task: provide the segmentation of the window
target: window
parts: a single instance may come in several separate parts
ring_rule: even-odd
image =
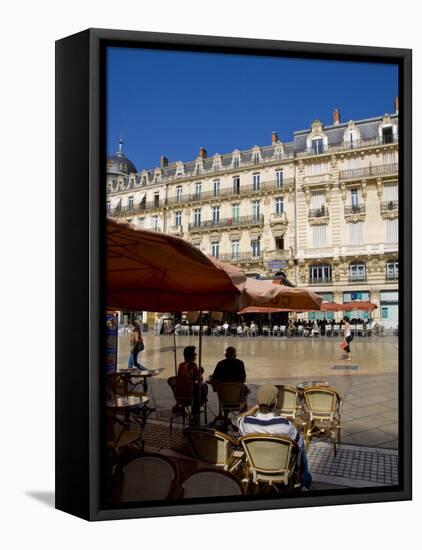
[[[141,217],[139,218],[138,219],[138,224],[140,228],[144,228],[145,226],[145,218]]]
[[[277,169],[275,173],[276,177],[276,185],[278,188],[282,187],[283,183],[283,170],[281,169],[278,170]]]
[[[154,194],[154,207],[158,207],[159,205],[159,193],[157,192],[155,193]]]
[[[234,157],[233,162],[233,167],[239,167],[240,161],[241,160],[237,157]]]
[[[198,208],[194,210],[194,225],[195,227],[199,227],[201,224],[201,210],[202,209]]]
[[[346,160],[346,169],[349,170],[356,170],[360,168],[360,159],[357,157],[353,157]]]
[[[133,196],[130,196],[128,199],[128,209],[129,211],[133,210]]]
[[[260,243],[260,239],[259,237],[255,239],[251,239],[251,249],[252,257],[255,258],[259,258],[261,254]]]
[[[276,214],[282,214],[284,211],[284,200],[282,197],[278,197],[275,201],[275,210]]]
[[[393,142],[393,127],[391,126],[386,127],[382,128],[382,141],[384,144]]]
[[[239,194],[240,192],[240,177],[238,176],[234,176],[232,177],[233,189],[233,193],[235,194]]]
[[[239,240],[235,240],[231,241],[231,259],[234,260],[238,260],[240,256],[239,249]]]
[[[214,180],[213,183],[213,190],[214,196],[218,196],[220,193],[220,180]]]
[[[386,263],[386,279],[389,280],[398,280],[399,278],[399,265],[398,261],[390,261]]]
[[[111,211],[111,205],[110,201],[107,201],[106,206],[106,208],[108,215]]]
[[[327,246],[327,225],[311,225],[312,239],[312,248],[323,248]]]
[[[232,204],[232,216],[233,222],[238,222],[240,217],[240,204]]]
[[[354,262],[349,265],[349,281],[352,282],[362,282],[366,281],[366,266],[364,263]]]
[[[176,213],[175,211],[175,226],[177,227],[181,226],[182,222],[182,213],[181,211],[177,211]]]
[[[275,238],[275,246],[276,250],[284,250],[284,237],[279,237]]]
[[[181,202],[182,198],[182,186],[180,185],[176,187],[176,202]]]
[[[146,208],[146,196],[143,196],[143,197],[140,202],[139,209],[141,210],[145,210]]]
[[[196,183],[195,186],[195,195],[194,199],[196,200],[200,200],[201,198],[202,187],[202,183]]]
[[[253,189],[254,191],[258,191],[260,188],[260,173],[256,173],[254,174],[253,175]]]
[[[332,269],[331,265],[327,264],[321,264],[319,265],[314,265],[309,267],[309,282],[312,284],[327,283],[331,283],[332,279]]]
[[[393,205],[397,200],[398,202],[398,187],[397,183],[393,183],[395,184],[384,184],[383,189],[383,200],[387,202],[393,201]]]
[[[311,194],[311,203],[310,217],[319,217],[326,216],[328,212],[325,203],[325,193],[321,192],[315,192]]]
[[[158,221],[158,216],[152,216],[151,221],[151,226],[153,230],[158,230],[159,228]]]
[[[253,162],[254,164],[258,164],[260,160],[260,157],[258,152],[254,152],[253,155]]]
[[[398,218],[390,220],[386,220],[387,234],[387,242],[389,243],[393,243],[398,242]]]
[[[252,204],[252,213],[254,221],[258,221],[260,217],[260,201],[253,201]]]
[[[350,197],[352,209],[354,208],[358,208],[359,206],[360,200],[359,193],[359,189],[354,189],[350,190]]]
[[[323,139],[321,138],[314,138],[312,141],[312,150],[315,154],[319,154],[323,152]]]
[[[220,245],[219,242],[215,242],[211,244],[211,253],[213,257],[218,258],[219,258],[219,250]]]
[[[349,226],[350,244],[353,245],[359,245],[363,243],[363,222],[357,222],[353,223],[350,223]]]
[[[213,224],[218,224],[220,220],[220,207],[218,206],[214,206],[216,207],[212,207],[212,218]]]

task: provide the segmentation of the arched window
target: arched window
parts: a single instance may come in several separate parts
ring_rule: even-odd
[[[326,264],[320,263],[322,264],[314,264],[309,267],[309,284],[323,284],[332,282],[332,268],[330,264]]]
[[[357,261],[355,262],[351,262],[349,266],[349,282],[365,282],[366,280],[366,267],[365,263]]]

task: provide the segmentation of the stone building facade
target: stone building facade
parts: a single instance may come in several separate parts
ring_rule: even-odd
[[[178,162],[171,163],[163,156],[155,169],[138,171],[124,154],[122,140],[116,154],[107,159],[107,212],[109,216],[125,219],[138,227],[171,233],[189,241],[206,253],[237,265],[248,275],[271,279],[280,268],[295,286],[310,288],[323,296],[326,301],[344,302],[356,299],[368,300],[379,306],[373,316],[387,327],[395,327],[398,321],[398,100],[394,113],[363,120],[341,123],[339,111],[334,111],[332,124],[324,125],[316,119],[308,129],[295,132],[291,142],[282,143],[273,131],[270,146],[255,146],[248,150],[208,157],[205,148],[200,148],[196,159],[188,163]]]

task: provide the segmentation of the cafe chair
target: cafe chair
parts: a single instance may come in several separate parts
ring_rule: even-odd
[[[220,497],[229,496],[240,496],[244,494],[243,488],[239,479],[232,474],[223,470],[211,469],[201,469],[188,477],[183,481],[174,498],[179,499]]]
[[[114,460],[119,456],[121,452],[129,448],[136,450],[141,450],[144,446],[144,431],[141,429],[132,429],[130,422],[125,421],[118,415],[109,411],[106,411],[106,445]]]
[[[194,458],[199,461],[231,472],[237,469],[240,465],[244,456],[244,453],[235,439],[224,433],[208,428],[197,428],[191,427],[184,432],[189,442],[192,452]]]
[[[133,383],[130,378],[130,375],[116,372],[114,373],[109,373],[107,376],[107,392],[110,397],[127,396],[134,396],[142,398],[146,393],[137,389],[139,382]],[[134,369],[135,372],[138,369]]]
[[[246,478],[242,481],[246,484],[253,483],[254,492],[259,493],[262,488],[270,486],[278,490],[280,488],[291,490],[296,489],[300,487],[300,455],[298,445],[287,437],[264,434],[252,434],[240,438],[240,442],[245,452],[247,460],[246,471]]]
[[[328,437],[333,444],[334,456],[336,456],[337,450],[337,446],[340,442],[341,432],[341,409],[342,397],[335,389],[327,387],[310,387],[303,390],[307,420],[304,424],[304,432],[306,447],[308,448],[310,440],[315,437]]]
[[[122,467],[122,483],[121,502],[147,501],[158,500],[162,501],[172,498],[176,487],[178,484],[178,474],[177,469],[173,462],[165,456],[152,453],[147,453],[132,460]]]
[[[276,407],[275,407],[277,414],[278,414],[292,421],[293,422],[295,420],[297,412],[297,392],[295,386],[281,385],[276,385],[278,392]]]
[[[281,336],[285,336],[286,334],[286,325],[281,325],[279,328],[280,337]]]
[[[333,328],[331,324],[327,324],[325,327],[325,335],[326,337],[331,336],[333,336]]]
[[[240,412],[246,409],[248,389],[242,382],[221,382],[216,387],[219,404],[219,409],[223,417],[223,431],[228,431],[229,413]]]
[[[195,411],[193,410],[194,400],[193,392],[198,390],[197,385],[194,384],[193,380],[177,376],[172,376],[167,381],[173,393],[175,400],[175,405],[172,409],[172,414],[170,420],[170,433],[172,430],[173,422],[174,418],[182,416],[183,429],[187,419],[189,423],[195,422]],[[206,398],[203,404],[201,402],[198,413],[198,417],[200,417],[201,409],[204,414],[205,425],[207,422],[207,401]]]

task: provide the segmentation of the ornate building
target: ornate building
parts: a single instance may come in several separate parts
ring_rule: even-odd
[[[123,154],[123,141],[119,141],[119,151],[107,159],[107,211],[110,216],[124,218],[139,227],[170,233],[186,239],[206,253],[237,265],[248,275],[271,279],[277,270],[283,269],[290,280],[299,287],[308,287],[322,295],[326,301],[345,302],[354,299],[370,300],[378,306],[374,316],[388,327],[396,326],[398,319],[398,101],[396,97],[396,113],[342,124],[338,110],[334,111],[332,125],[325,126],[316,119],[309,129],[295,132],[293,142],[281,143],[276,132],[272,133],[271,145],[209,157],[202,146],[196,159],[188,163],[179,162],[169,163],[166,157],[161,157],[159,166],[153,169],[137,171],[133,163]]]

